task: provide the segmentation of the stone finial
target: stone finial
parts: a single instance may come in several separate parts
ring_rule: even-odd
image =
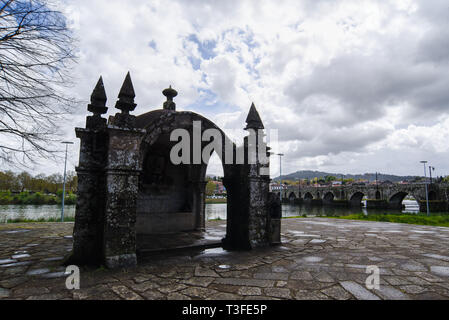
[[[170,84],[169,88],[163,90],[162,92],[165,97],[166,95],[167,100],[165,101],[163,105],[163,109],[167,110],[171,110],[175,111],[176,107],[176,105],[173,101],[173,98],[177,96],[178,92],[172,88]]]
[[[116,108],[121,110],[123,114],[129,114],[129,112],[134,110],[136,106],[134,102],[135,94],[133,86],[130,75],[130,73],[128,72],[121,88],[118,96],[119,100],[117,101],[115,106]]]
[[[106,113],[108,109],[106,106],[107,99],[101,75],[92,93],[90,98],[91,102],[88,106],[88,111],[94,114],[91,116],[87,116],[86,121],[86,128],[97,130],[106,127],[106,119],[102,118],[101,115]]]
[[[92,102],[88,105],[88,111],[93,113],[95,117],[96,115],[98,118],[101,114],[105,114],[107,112],[108,108],[106,107],[106,103],[107,99],[103,82],[101,75],[91,95],[90,101]]]
[[[246,120],[247,125],[245,129],[245,130],[250,129],[264,129],[264,126],[260,117],[257,110],[256,109],[254,103],[252,103],[251,107]]]

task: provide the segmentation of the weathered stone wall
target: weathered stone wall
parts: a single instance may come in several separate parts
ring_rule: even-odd
[[[74,244],[70,262],[76,264],[93,264],[102,262],[101,258],[103,254],[103,232],[104,211],[106,195],[105,184],[105,167],[108,144],[108,139],[107,134],[104,129],[97,130],[76,128],[77,137],[81,139],[80,146],[80,157],[79,164],[76,170],[78,177],[78,181],[76,211],[77,213],[75,220],[74,231]]]
[[[137,205],[137,198],[139,182],[140,169],[140,143],[145,131],[140,129],[121,128],[114,125],[114,120],[112,117],[108,126],[109,138],[109,144],[108,161],[106,171],[106,185],[107,183],[104,234],[104,248],[105,262],[108,267],[134,265],[137,263],[136,256],[136,234],[135,229]]]

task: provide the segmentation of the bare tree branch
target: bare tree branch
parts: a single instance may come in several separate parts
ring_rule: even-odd
[[[75,101],[63,92],[71,85],[70,68],[75,59],[73,36],[66,24],[66,19],[62,13],[53,9],[50,0],[0,0],[0,162],[25,166],[29,163],[33,163],[40,158],[53,158],[56,150],[54,143],[58,140],[58,124],[71,110]]]

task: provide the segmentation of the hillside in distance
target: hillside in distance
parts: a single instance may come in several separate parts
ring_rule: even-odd
[[[337,180],[344,179],[352,179],[357,180],[362,179],[370,181],[375,181],[376,177],[376,173],[352,174],[345,174],[324,172],[318,171],[302,170],[286,175],[282,175],[282,179],[285,180],[310,179],[323,177],[328,176],[333,176],[337,178]],[[388,181],[395,182],[406,181],[410,181],[414,180],[417,176],[399,176],[395,175],[378,173],[378,181]],[[279,181],[279,177],[272,179],[278,181]]]

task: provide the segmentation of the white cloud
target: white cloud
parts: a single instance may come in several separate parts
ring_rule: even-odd
[[[282,151],[286,154],[284,172],[309,169],[349,172],[363,172],[387,166],[391,173],[421,174],[415,163],[423,156],[439,165],[442,173],[449,174],[449,166],[441,159],[448,154],[449,68],[447,37],[449,9],[444,1],[428,3],[423,1],[256,1],[171,1],[65,0],[61,6],[67,14],[79,42],[80,57],[75,74],[78,81],[73,93],[87,101],[99,75],[103,75],[108,96],[109,114],[115,113],[113,105],[126,72],[130,70],[135,87],[137,107],[135,115],[161,106],[164,98],[160,92],[170,84],[179,92],[176,102],[179,110],[185,110],[188,105],[205,104],[202,113],[229,129],[242,128],[250,105],[253,100],[267,128],[279,129]],[[83,104],[67,126],[68,138],[75,140],[73,126],[83,126],[87,108]],[[213,93],[208,99],[198,89]],[[278,161],[272,160],[273,171],[278,169]],[[392,155],[403,159],[389,160]],[[216,105],[225,106],[217,111]],[[78,156],[74,150],[72,159]]]

